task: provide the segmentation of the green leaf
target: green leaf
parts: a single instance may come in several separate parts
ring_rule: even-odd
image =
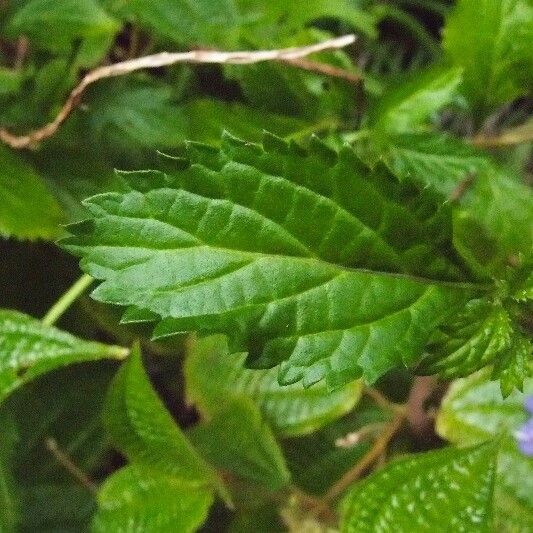
[[[498,461],[498,473],[496,481],[496,531],[529,531],[533,522],[533,458],[527,457],[521,453],[512,435],[527,419],[524,403],[526,396],[533,394],[533,379],[526,380],[523,393],[514,390],[507,398],[503,399],[498,383],[490,380],[490,368],[466,378],[454,381],[442,403],[437,419],[436,427],[439,434],[444,438],[460,446],[467,446],[482,442],[496,435],[506,435]],[[514,530],[507,519],[510,514],[518,525]]]
[[[14,533],[20,517],[20,498],[17,490],[13,473],[13,461],[15,453],[15,446],[18,440],[18,434],[16,428],[16,424],[8,412],[2,409],[0,412],[0,512],[0,531],[3,533]]]
[[[104,11],[97,0],[30,0],[17,10],[7,23],[6,34],[11,37],[25,35],[31,39],[32,43],[54,52],[69,52],[73,41],[80,38],[94,38],[106,35],[111,37],[119,30],[119,24]]]
[[[18,92],[24,79],[24,72],[20,70],[11,69],[4,67],[0,66],[0,97],[6,95],[10,95]]]
[[[282,453],[271,430],[262,418],[259,410],[249,398],[241,397],[225,399],[220,397],[220,407],[207,423],[194,427],[189,433],[189,437],[202,454],[220,469],[228,470],[244,478],[261,484],[271,490],[278,490],[287,484],[290,478]]]
[[[508,349],[502,354],[499,360],[495,362],[493,376],[499,378],[502,395],[508,397],[515,388],[523,392],[524,380],[525,378],[533,375],[533,370],[532,366],[533,358],[533,346],[530,339],[521,334],[515,334]]]
[[[171,478],[182,479],[200,486],[221,486],[214,471],[198,454],[176,424],[151,385],[143,366],[139,347],[135,346],[131,356],[123,365],[117,374],[110,388],[104,411],[104,422],[114,443],[128,458],[131,463],[137,463]]]
[[[417,72],[399,80],[374,102],[368,112],[368,122],[379,133],[409,132],[424,125],[441,109],[452,102],[456,94],[456,90],[461,80],[462,68],[450,68],[434,67],[425,71]]]
[[[14,390],[37,377],[53,370],[70,364],[103,359],[123,359],[129,352],[124,348],[86,341],[52,327],[44,326],[40,321],[18,312],[9,310],[0,310],[0,401]]]
[[[450,61],[464,69],[464,76],[462,90],[474,109],[478,109],[505,103],[527,93],[530,89],[533,76],[533,58],[531,52],[531,43],[533,39],[533,6],[529,0],[481,0],[475,3],[468,0],[459,0],[447,19],[444,31],[444,46]]]
[[[118,3],[118,11],[121,15],[131,19],[138,23],[151,29],[157,37],[180,44],[213,45],[227,47],[233,47],[236,41],[239,29],[237,17],[238,13],[233,0],[219,0],[215,2],[211,0],[161,0],[154,2],[150,0],[124,0]]]
[[[343,501],[341,532],[350,533],[379,532],[445,531],[491,532],[494,481],[496,470],[497,448],[492,442],[478,447],[459,450],[448,448],[407,457],[393,462],[363,481],[354,485]]]
[[[435,337],[426,348],[430,354],[421,363],[418,371],[425,374],[438,374],[445,378],[464,377],[491,363],[503,353],[510,346],[512,337],[514,333],[512,323],[508,313],[500,301],[491,302],[487,299],[479,299],[470,301],[463,311],[439,328]]]
[[[361,381],[355,381],[333,391],[328,391],[323,381],[305,389],[299,384],[280,386],[277,379],[279,369],[259,370],[244,369],[244,364],[246,357],[245,353],[230,354],[225,341],[220,337],[210,337],[196,342],[185,362],[185,374],[188,400],[192,402],[209,418],[227,398],[249,398],[259,407],[264,418],[277,434],[285,436],[306,434],[314,431],[351,410],[361,397],[362,385]]]
[[[289,384],[302,380],[307,387],[326,377],[330,387],[342,386],[363,374],[370,383],[392,367],[414,364],[434,327],[472,295],[472,288],[461,284],[440,283],[408,276],[355,269],[362,268],[407,273],[431,273],[445,277],[462,275],[438,248],[447,248],[428,229],[437,217],[426,209],[425,218],[397,201],[396,194],[409,194],[384,174],[370,174],[348,148],[338,155],[316,142],[311,153],[268,136],[264,147],[227,137],[221,151],[189,144],[188,159],[167,160],[176,170],[123,174],[135,191],[98,195],[85,203],[95,218],[69,227],[74,236],[62,242],[67,249],[83,257],[82,268],[103,282],[92,295],[98,300],[153,312],[162,318],[154,333],[157,338],[188,330],[230,334],[235,349],[250,349],[250,361],[259,368],[280,365],[280,383]],[[411,205],[422,200],[417,192]]]
[[[522,254],[529,256],[533,245],[533,211],[530,207],[533,200],[531,189],[491,162],[488,158],[459,140],[443,134],[416,134],[391,137],[385,156],[385,163],[400,180],[416,182],[420,188],[428,187],[440,195],[444,201],[450,202],[455,206],[453,216],[454,246],[476,273],[483,277],[500,276],[507,265]]]
[[[249,32],[258,31],[270,35],[280,33],[289,34],[306,26],[320,19],[337,19],[372,37],[376,37],[376,20],[372,14],[357,7],[354,3],[347,0],[310,0],[304,3],[300,2],[287,3],[282,0],[272,0],[265,2],[258,0],[237,0],[245,27],[249,26]]]
[[[108,478],[100,490],[98,497],[99,508],[94,518],[92,530],[97,533],[142,531],[148,533],[158,533],[165,531],[193,532],[204,522],[213,500],[212,491],[182,479],[169,476],[140,464],[125,466]]]
[[[0,195],[2,199],[0,206],[0,236],[8,237],[12,236],[24,239],[33,239],[37,238],[52,239],[60,234],[59,224],[62,220],[62,213],[60,207],[43,182],[30,165],[25,162],[17,155],[6,148],[0,147]]]

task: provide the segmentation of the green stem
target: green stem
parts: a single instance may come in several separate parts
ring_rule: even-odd
[[[42,323],[47,326],[53,325],[80,296],[91,285],[94,280],[90,275],[84,274],[63,294],[49,310],[43,318]]]

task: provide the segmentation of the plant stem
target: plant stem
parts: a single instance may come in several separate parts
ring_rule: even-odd
[[[45,442],[47,448],[60,464],[84,487],[90,492],[94,494],[97,492],[97,487],[93,481],[88,478],[86,474],[79,469],[73,462],[71,458],[63,451],[59,447],[57,442],[54,438],[48,437]]]
[[[63,294],[49,310],[43,318],[42,323],[47,326],[50,326],[56,323],[57,321],[83,292],[91,285],[94,280],[90,275],[84,274]]]

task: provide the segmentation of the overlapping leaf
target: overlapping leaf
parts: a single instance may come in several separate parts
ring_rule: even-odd
[[[229,333],[234,347],[248,349],[255,367],[270,367],[281,363],[280,380],[286,384],[301,380],[308,386],[326,377],[330,386],[340,386],[363,374],[371,382],[392,367],[415,362],[430,333],[438,323],[472,294],[466,285],[423,280],[407,274],[422,274],[447,279],[461,278],[461,269],[447,258],[446,219],[442,212],[421,205],[418,192],[406,190],[385,174],[371,174],[347,148],[339,155],[317,144],[310,154],[268,136],[264,148],[227,137],[221,151],[191,144],[187,159],[168,160],[171,168],[166,174],[152,171],[124,175],[134,190],[126,194],[113,193],[93,197],[85,203],[95,218],[69,227],[74,236],[62,242],[67,249],[81,256],[83,269],[104,281],[92,295],[99,300],[149,311],[162,318],[154,333],[159,337],[186,330]],[[387,274],[367,269],[402,273]]]
[[[126,455],[130,462],[107,479],[98,496],[99,507],[94,519],[93,527],[97,531],[108,531],[129,522],[133,530],[158,531],[175,526],[181,531],[193,531],[203,522],[214,497],[213,492],[216,487],[225,492],[214,471],[199,455],[177,426],[152,387],[143,367],[140,351],[137,345],[128,361],[120,369],[110,389],[104,413],[105,424],[116,446]]]
[[[56,328],[44,326],[41,322],[19,312],[8,310],[0,310],[0,400],[4,398],[12,391],[35,378],[52,370],[69,364],[102,359],[123,359],[127,354],[128,350],[115,346],[111,346],[79,339],[68,333],[61,331]]]
[[[12,236],[24,239],[32,239],[41,238],[50,239],[59,236],[59,226],[62,220],[62,215],[60,207],[41,179],[28,163],[24,162],[21,157],[0,146],[0,196],[2,200],[0,204],[0,236]]]
[[[254,401],[269,424],[275,432],[284,436],[306,434],[314,431],[351,410],[360,398],[362,390],[362,382],[355,381],[333,391],[328,391],[323,381],[305,389],[299,384],[280,386],[278,382],[278,369],[254,370],[244,368],[246,353],[229,354],[225,341],[219,337],[210,337],[197,342],[185,361],[185,373],[188,399],[193,402],[205,416],[210,417],[220,408],[221,402],[231,398],[248,398]]]
[[[344,499],[342,527],[343,533],[386,532],[391,531],[408,533],[414,531],[451,531],[485,532],[491,530],[494,481],[496,470],[497,447],[492,443],[463,450],[445,449],[412,456],[392,463],[362,482],[354,486]]]
[[[460,446],[467,446],[482,442],[496,435],[504,435],[502,447],[498,460],[498,470],[496,482],[495,513],[497,531],[529,531],[533,525],[533,458],[525,456],[518,448],[513,433],[528,419],[524,406],[525,398],[533,393],[533,379],[526,380],[523,393],[515,391],[504,399],[496,382],[490,381],[490,370],[488,369],[463,379],[454,382],[443,401],[437,420],[437,430],[442,437]]]

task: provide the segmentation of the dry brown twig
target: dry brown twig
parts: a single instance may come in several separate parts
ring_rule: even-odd
[[[23,135],[16,135],[4,128],[0,128],[0,140],[15,149],[32,148],[45,139],[54,135],[59,128],[77,106],[87,87],[99,80],[128,74],[139,70],[163,67],[179,63],[214,64],[250,64],[268,61],[281,61],[297,67],[318,72],[352,81],[360,81],[356,75],[329,65],[307,61],[302,62],[302,58],[318,52],[343,48],[353,43],[356,39],[355,35],[349,34],[308,46],[271,50],[225,52],[209,50],[197,50],[180,53],[171,53],[165,52],[133,59],[97,68],[86,74],[81,81],[71,92],[58,114],[52,121],[40,128]]]

